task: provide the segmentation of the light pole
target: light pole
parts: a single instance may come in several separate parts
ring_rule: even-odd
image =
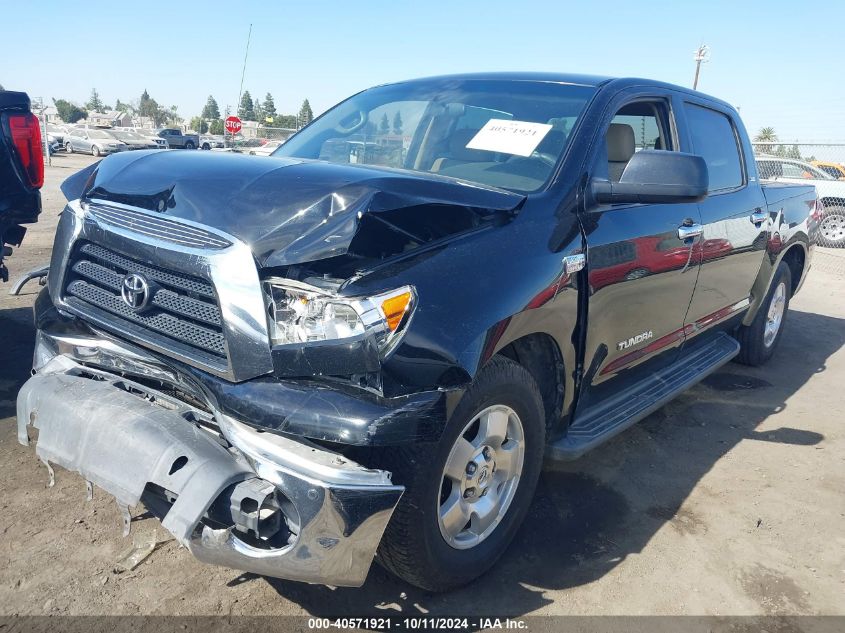
[[[710,55],[710,48],[706,45],[702,44],[696,51],[694,55],[694,60],[696,63],[696,67],[694,79],[693,90],[697,89],[701,64],[709,61]]]

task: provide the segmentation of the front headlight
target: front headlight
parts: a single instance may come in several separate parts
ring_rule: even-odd
[[[274,346],[360,338],[365,335],[373,335],[383,353],[392,348],[409,322],[416,302],[414,288],[407,286],[371,297],[357,298],[339,297],[316,287],[291,280],[273,278],[265,281],[271,329],[271,339]]]

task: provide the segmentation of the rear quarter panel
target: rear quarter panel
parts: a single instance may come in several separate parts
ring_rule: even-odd
[[[779,264],[792,249],[801,249],[804,257],[804,265],[801,279],[795,284],[796,292],[803,282],[810,267],[817,230],[817,220],[812,215],[817,195],[815,186],[765,182],[761,184],[770,218],[770,228],[767,241],[765,257],[752,290],[752,303],[743,321],[747,325],[753,321],[771,283],[772,278]]]

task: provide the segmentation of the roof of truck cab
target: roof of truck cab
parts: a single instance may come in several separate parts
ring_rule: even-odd
[[[598,88],[612,84],[619,88],[648,85],[682,92],[718,103],[729,108],[734,109],[732,105],[722,100],[707,94],[682,86],[651,79],[632,77],[613,77],[596,75],[569,73],[539,72],[523,72],[484,72],[456,74],[425,77],[389,83],[385,85],[394,85],[406,83],[442,81],[463,81],[478,80],[524,82],[555,83],[571,85],[578,85]]]

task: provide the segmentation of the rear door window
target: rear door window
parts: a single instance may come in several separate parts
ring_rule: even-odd
[[[694,153],[703,157],[708,167],[709,179],[709,192],[715,192],[740,187],[744,181],[740,152],[734,127],[728,116],[706,107],[685,103],[686,117],[690,132]]]

